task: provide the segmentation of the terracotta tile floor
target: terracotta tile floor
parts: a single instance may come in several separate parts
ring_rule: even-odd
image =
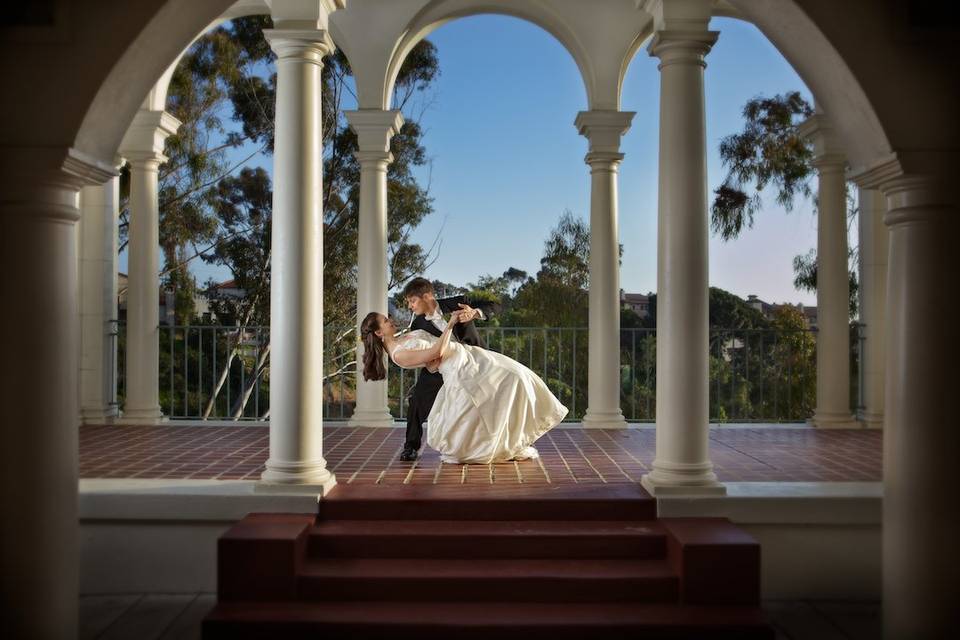
[[[554,429],[537,442],[540,460],[488,465],[452,465],[440,463],[438,453],[425,447],[416,463],[401,463],[397,458],[403,443],[404,429],[327,426],[324,435],[325,456],[339,483],[600,483],[633,482],[649,470],[654,456],[654,430],[646,427],[615,430]],[[258,479],[268,454],[268,428],[264,426],[190,426],[173,424],[153,427],[129,426],[85,426],[80,428],[80,478]],[[785,426],[749,428],[711,428],[711,455],[720,481],[881,481],[881,431],[851,430],[823,431]]]

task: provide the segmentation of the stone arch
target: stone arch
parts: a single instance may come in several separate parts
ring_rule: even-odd
[[[539,3],[518,3],[507,0],[487,0],[479,2],[472,0],[434,0],[417,13],[404,28],[403,35],[396,45],[387,66],[382,89],[383,108],[388,108],[397,75],[402,64],[413,47],[432,32],[444,25],[457,19],[481,15],[503,15],[526,21],[542,29],[554,37],[569,54],[578,68],[585,90],[587,104],[592,104],[596,93],[594,78],[596,74],[590,55],[568,24]]]
[[[891,145],[874,108],[850,67],[821,30],[794,0],[764,0],[760,2],[728,0],[737,11],[729,16],[747,21],[755,25],[786,59],[810,89],[818,102],[831,119],[842,138],[850,163],[855,167],[868,165],[891,152]]]
[[[212,0],[200,3],[189,0],[169,0],[146,23],[100,83],[78,129],[73,146],[79,151],[101,159],[112,159],[130,122],[153,88],[199,34],[229,9],[232,0]]]
[[[742,20],[754,25],[774,46],[803,80],[843,137],[844,146],[853,167],[866,166],[891,153],[891,146],[875,111],[853,72],[816,24],[800,7],[796,0],[725,0],[716,7],[712,15]],[[637,44],[626,61],[625,70],[650,35],[646,34]]]

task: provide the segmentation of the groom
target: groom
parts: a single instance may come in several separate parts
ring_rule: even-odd
[[[486,348],[474,324],[473,319],[487,320],[495,313],[495,304],[484,302],[478,303],[478,309],[468,305],[464,296],[436,299],[431,281],[417,276],[404,287],[403,295],[414,316],[409,328],[413,330],[420,329],[439,337],[448,324],[442,315],[459,310],[463,312],[460,323],[453,328],[453,338],[464,344]],[[414,461],[421,446],[424,422],[430,412],[443,381],[440,373],[421,368],[417,381],[410,393],[407,414],[407,423],[405,445],[400,457],[401,461]]]

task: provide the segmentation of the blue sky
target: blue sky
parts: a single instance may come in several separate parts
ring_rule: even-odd
[[[572,58],[552,36],[528,22],[502,16],[478,16],[450,22],[428,36],[437,47],[442,72],[430,94],[408,105],[407,118],[418,117],[425,131],[424,144],[432,161],[420,176],[429,183],[436,211],[414,232],[413,239],[427,246],[441,233],[440,251],[426,276],[458,284],[474,281],[480,274],[500,274],[510,266],[536,273],[546,236],[565,208],[588,220],[590,172],[583,159],[588,144],[572,125],[577,112],[586,108],[584,88]],[[656,60],[641,48],[627,71],[621,109],[637,112],[631,129],[623,138],[619,188],[620,236],[624,249],[620,286],[630,292],[654,291],[656,286],[656,236],[659,75]],[[742,128],[741,107],[750,97],[798,89],[810,100],[810,93],[792,68],[754,26],[736,20],[717,18],[710,24],[721,36],[707,59],[706,82],[708,177],[710,192],[724,177],[717,150],[720,138]],[[769,198],[754,227],[730,243],[710,238],[710,283],[743,296],[753,293],[768,301],[815,303],[815,294],[796,291],[792,285],[792,258],[816,245],[816,221],[809,201],[786,213]],[[196,263],[195,271],[201,283],[209,277],[227,279],[227,271]],[[271,159],[260,157],[251,162],[270,168]]]

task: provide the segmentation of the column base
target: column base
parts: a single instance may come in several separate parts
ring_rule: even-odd
[[[253,490],[255,494],[268,495],[314,495],[319,499],[329,494],[330,492],[337,483],[332,473],[327,482],[320,483],[293,484],[269,482],[262,480],[254,484]]]
[[[860,423],[864,428],[875,429],[882,429],[884,424],[884,416],[882,412],[862,412],[857,416]]]
[[[387,410],[378,410],[370,411],[364,410],[354,411],[354,413],[349,420],[348,425],[352,427],[394,427],[394,418]]]
[[[82,424],[87,425],[93,425],[112,424],[118,421],[119,413],[117,407],[90,407],[82,408],[80,415]]]
[[[304,487],[303,491],[311,491],[315,489],[322,495],[328,493],[336,484],[335,476],[327,468],[325,459],[304,462],[296,461],[277,461],[268,459],[257,490],[263,492],[283,492],[295,487]]]
[[[718,481],[710,462],[695,464],[673,463],[659,463],[654,460],[654,470],[642,476],[640,483],[652,496],[721,496],[726,495],[726,487]]]
[[[813,417],[807,420],[808,425],[816,428],[831,429],[858,429],[862,426],[851,413],[838,413],[816,412]]]
[[[168,422],[168,419],[162,413],[158,405],[155,409],[137,409],[123,410],[114,422],[120,424],[143,425],[154,425]]]
[[[589,407],[581,422],[583,427],[588,428],[595,428],[616,429],[627,428],[627,423],[623,415],[621,410],[611,412],[591,411]]]

